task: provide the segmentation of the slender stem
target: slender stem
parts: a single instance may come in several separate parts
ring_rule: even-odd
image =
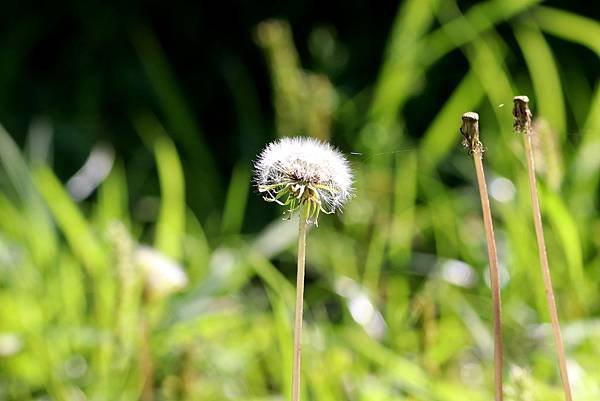
[[[474,151],[473,155],[482,207],[489,262],[489,272],[492,292],[494,335],[495,398],[496,401],[502,401],[503,397],[502,389],[503,377],[503,349],[501,319],[501,304],[500,279],[495,238],[489,200],[483,167],[481,151]]]
[[[292,401],[300,401],[300,382],[301,360],[301,338],[302,330],[303,308],[304,281],[305,271],[305,259],[306,237],[307,222],[309,210],[308,205],[301,207],[300,215],[298,241],[297,279],[296,292],[294,335],[293,364],[292,373]]]
[[[524,134],[524,141],[527,160],[529,181],[532,209],[540,263],[543,276],[545,291],[551,322],[552,329],[558,360],[560,374],[566,401],[572,401],[572,397],[567,368],[566,359],[560,327],[555,299],[547,255],[537,188],[534,159],[532,148],[530,130]]]
[[[470,153],[473,157],[479,189],[486,238],[489,263],[489,271],[492,294],[494,337],[494,360],[495,382],[495,401],[503,401],[503,351],[501,317],[501,303],[500,278],[496,245],[491,212],[482,160],[484,149],[483,145],[479,140],[479,114],[472,112],[463,113],[462,120],[463,120],[460,131],[464,138],[463,145],[468,148]]]
[[[567,368],[566,363],[566,359],[553,289],[546,248],[536,181],[535,168],[535,164],[531,141],[532,131],[532,114],[529,108],[529,100],[527,96],[515,96],[513,112],[514,120],[514,131],[524,134],[524,144],[527,162],[529,183],[533,217],[539,256],[548,308],[551,319],[551,325],[556,349],[560,375],[566,401],[572,401],[572,397]]]

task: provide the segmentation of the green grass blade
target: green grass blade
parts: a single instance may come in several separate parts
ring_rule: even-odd
[[[186,228],[187,235],[185,242],[185,258],[187,270],[191,282],[203,280],[209,269],[209,262],[212,251],[209,244],[204,230],[202,226],[195,215],[188,209],[187,213]]]
[[[379,79],[371,112],[372,117],[379,118],[383,121],[391,121],[414,90],[413,82],[418,81],[429,67],[451,51],[472,42],[485,32],[491,29],[497,24],[521,13],[539,2],[541,0],[492,0],[474,5],[464,15],[449,22],[418,40],[414,44],[403,47],[391,46],[398,41],[394,40],[390,46],[391,51],[386,57],[382,74]],[[417,15],[421,24],[415,27],[423,29],[426,25],[429,17],[424,11],[420,11]],[[405,29],[395,28],[399,32],[405,32]],[[399,17],[397,24],[402,23],[403,19]],[[452,36],[448,36],[448,32],[453,32]],[[412,10],[407,4],[406,9]]]
[[[479,80],[474,72],[470,71],[459,84],[442,108],[436,115],[424,134],[419,149],[419,160],[421,169],[420,173],[426,175],[437,165],[450,150],[456,147],[460,139],[459,136],[460,116],[467,110],[472,110],[476,108],[484,98],[484,92]]]
[[[566,134],[566,111],[559,70],[554,57],[550,48],[544,37],[536,26],[532,24],[515,24],[514,31],[518,43],[521,49],[527,65],[533,85],[539,110],[538,114],[549,122],[552,129],[559,133],[561,138],[565,138]]]
[[[175,260],[181,260],[182,254],[182,246],[185,227],[185,186],[182,166],[175,147],[171,140],[164,136],[157,138],[154,144],[154,151],[158,170],[161,189],[161,204],[156,227],[155,240],[155,244],[157,248]]]
[[[557,235],[566,259],[569,276],[572,284],[572,288],[578,289],[572,293],[579,301],[579,303],[585,306],[589,306],[591,292],[583,265],[583,258],[581,246],[582,242],[578,230],[577,225],[571,214],[561,198],[551,191],[543,190],[542,195],[544,211],[550,222],[553,230]]]
[[[23,229],[29,232],[27,241],[35,260],[41,267],[50,264],[56,252],[56,239],[52,223],[46,208],[32,180],[29,169],[17,146],[5,129],[0,124],[0,163],[18,199],[15,206],[21,209],[26,218],[27,224]]]
[[[95,273],[106,264],[106,255],[99,241],[94,234],[92,229],[82,214],[78,207],[69,196],[55,175],[47,167],[40,167],[34,171],[33,177],[35,183],[45,200],[48,207],[61,230],[64,234],[74,255],[82,262],[91,273]]]
[[[598,84],[592,101],[586,122],[583,129],[583,136],[575,160],[575,171],[574,178],[577,183],[586,182],[594,177],[598,177],[598,172],[600,168],[600,158],[596,156],[600,153],[600,84]],[[582,191],[587,193],[590,189],[582,185]]]
[[[427,31],[434,20],[434,8],[437,0],[431,2],[429,7],[423,7],[423,1],[417,0],[410,0],[405,2],[400,9],[394,23],[388,44],[385,51],[385,60],[380,74],[377,80],[372,107],[370,111],[372,118],[389,124],[393,121],[403,98],[407,96],[413,89],[416,80],[413,72],[415,60],[418,56],[415,42]]]
[[[26,242],[28,235],[28,229],[27,231],[28,224],[25,217],[4,193],[0,192],[0,232],[3,236],[6,235],[14,239]]]
[[[424,40],[420,47],[427,50],[423,55],[426,65],[431,65],[454,49],[465,45],[477,39],[485,32],[492,29],[496,25],[502,22],[510,19],[525,11],[541,1],[541,0],[491,0],[476,4],[464,13],[464,15],[448,22],[428,35]],[[453,36],[449,36],[448,32],[453,32]]]
[[[228,192],[227,193],[222,220],[222,233],[230,235],[236,235],[240,233],[242,227],[251,180],[251,175],[249,170],[244,164],[235,166],[233,171]]]
[[[566,40],[578,43],[588,48],[600,56],[600,23],[592,19],[566,11],[544,6],[541,6],[536,8],[533,14],[541,29],[551,34]]]
[[[499,105],[510,103],[514,94],[514,87],[511,79],[504,64],[504,55],[500,46],[499,39],[493,35],[482,37],[481,40],[474,41],[471,45],[467,47],[465,53],[473,71],[476,73],[489,100],[497,120],[501,135],[506,139],[512,137],[512,133],[511,112],[509,107],[503,108]],[[484,143],[490,145],[490,140],[483,139]],[[485,139],[485,133],[481,134]]]
[[[106,228],[111,221],[116,220],[123,222],[127,226],[129,225],[128,200],[128,191],[125,173],[123,166],[119,163],[115,163],[114,167],[106,179],[98,189],[98,198],[96,208],[96,220],[100,228]]]

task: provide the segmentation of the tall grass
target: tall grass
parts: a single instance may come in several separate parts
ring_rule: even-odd
[[[598,252],[598,160],[600,91],[597,80],[565,73],[574,61],[559,58],[561,46],[585,47],[588,57],[598,57],[598,23],[587,17],[525,1],[488,0],[461,12],[452,2],[407,0],[398,11],[374,86],[352,93],[320,74],[317,86],[334,103],[313,104],[305,98],[313,73],[269,59],[274,81],[301,75],[300,93],[284,91],[274,97],[291,106],[299,99],[313,112],[277,118],[282,127],[291,121],[354,152],[357,195],[338,219],[324,219],[308,245],[303,391],[306,400],[489,400],[492,396],[492,315],[484,269],[486,257],[472,168],[456,144],[456,116],[466,109],[477,110],[486,123],[487,173],[497,233],[505,321],[506,399],[560,400],[562,395],[551,344],[544,290],[537,268],[536,240],[530,221],[527,178],[517,137],[510,135],[510,105],[513,93],[533,93],[532,105],[554,133],[557,147],[540,146],[540,160],[558,161],[539,172],[540,201],[544,207],[548,255],[551,262],[575,400],[600,399],[598,292],[600,258]],[[227,186],[220,181],[201,131],[185,105],[183,93],[150,30],[133,32],[133,42],[158,100],[158,118],[145,109],[130,115],[155,163],[143,168],[160,182],[160,193],[153,193],[130,177],[131,162],[119,159],[91,199],[75,203],[49,163],[30,163],[5,131],[0,131],[0,400],[136,400],[149,389],[157,400],[287,400],[292,362],[291,317],[293,312],[296,226],[277,217],[254,230],[259,217],[247,212],[249,161],[241,159]],[[467,69],[439,110],[420,110],[432,118],[422,133],[408,133],[407,123],[412,104],[449,55],[463,54]],[[134,253],[142,243],[186,270],[190,282],[183,290],[152,298]],[[250,121],[241,95],[237,97],[241,121]],[[152,381],[143,367],[143,357],[152,362]],[[123,281],[122,271],[134,271],[132,282]],[[189,209],[192,204],[205,212],[200,218]],[[289,36],[283,49],[295,48]]]

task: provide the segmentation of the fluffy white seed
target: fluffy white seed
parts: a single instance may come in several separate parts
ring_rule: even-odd
[[[313,211],[313,217],[318,217],[318,212],[332,213],[343,207],[344,203],[352,196],[352,173],[349,165],[343,154],[327,143],[311,138],[296,137],[280,139],[269,144],[260,154],[255,164],[255,180],[266,201],[273,201],[290,207],[290,212],[294,211],[299,205],[306,201],[315,203],[311,206],[318,209]],[[283,199],[284,194],[289,196]]]

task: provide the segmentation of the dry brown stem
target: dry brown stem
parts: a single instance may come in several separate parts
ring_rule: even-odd
[[[514,101],[513,115],[514,117],[514,130],[519,133],[523,133],[528,169],[529,183],[534,224],[539,256],[548,308],[551,320],[551,324],[558,360],[560,374],[566,401],[572,401],[572,397],[566,362],[566,357],[560,327],[547,254],[540,208],[535,171],[535,162],[532,147],[531,139],[532,133],[531,125],[532,114],[529,108],[529,100],[527,96],[515,96]]]
[[[462,124],[460,130],[464,138],[463,145],[468,148],[470,154],[473,156],[481,201],[486,239],[489,264],[489,271],[492,294],[494,332],[494,361],[495,383],[495,401],[503,401],[503,351],[501,317],[501,303],[500,278],[496,245],[492,217],[482,161],[482,156],[484,148],[479,139],[479,117],[477,113],[472,112],[468,112],[462,115]]]

